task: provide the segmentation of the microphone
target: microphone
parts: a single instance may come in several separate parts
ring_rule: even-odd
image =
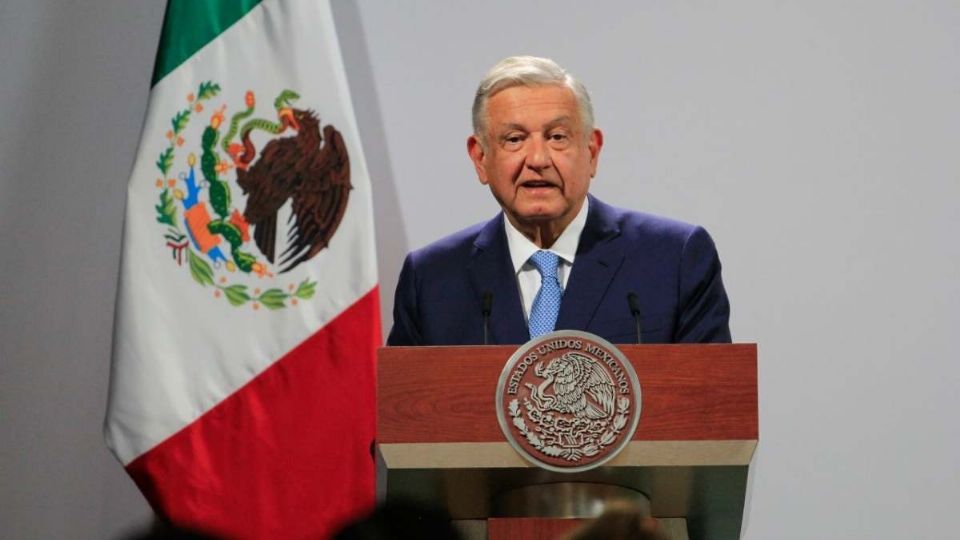
[[[493,295],[491,291],[485,291],[482,293],[481,312],[483,319],[482,333],[483,337],[483,344],[487,345],[489,341],[489,319],[491,314]]]
[[[640,313],[637,296],[633,291],[630,291],[626,297],[631,313],[635,320],[637,340],[637,344],[642,344],[641,336]]]

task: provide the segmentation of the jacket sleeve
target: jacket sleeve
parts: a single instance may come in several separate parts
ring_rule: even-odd
[[[701,227],[696,227],[687,238],[681,255],[677,323],[675,330],[674,343],[731,343],[729,324],[730,305],[721,278],[721,265],[717,251],[709,234]]]
[[[401,346],[422,345],[418,307],[416,279],[413,258],[413,254],[408,254],[404,262],[399,278],[395,296],[393,312],[393,325],[387,340],[387,346]]]

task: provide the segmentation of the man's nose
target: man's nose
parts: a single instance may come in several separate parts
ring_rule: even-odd
[[[534,136],[529,139],[528,152],[526,158],[526,166],[530,168],[538,171],[549,167],[552,162],[547,142],[542,136]]]

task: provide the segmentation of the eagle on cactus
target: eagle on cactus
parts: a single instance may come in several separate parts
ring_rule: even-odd
[[[278,113],[285,130],[288,126],[296,131],[295,135],[271,139],[257,155],[251,166],[236,166],[237,183],[248,197],[242,217],[254,228],[253,237],[261,253],[273,265],[279,257],[280,272],[287,272],[301,263],[312,258],[328,244],[343,218],[351,188],[349,159],[342,135],[331,125],[325,125],[321,136],[320,120],[314,111],[278,106]],[[287,230],[287,249],[281,254],[276,254],[277,226],[277,213],[288,199],[292,200],[292,221]],[[243,145],[248,148],[251,144],[248,131],[243,134]]]

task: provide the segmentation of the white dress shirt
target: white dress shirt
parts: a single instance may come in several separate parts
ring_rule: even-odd
[[[539,248],[512,225],[504,214],[505,230],[510,254],[521,297],[521,302],[525,319],[528,323],[533,302],[540,287],[541,277],[539,272],[529,259]],[[565,290],[574,261],[581,234],[585,226],[588,208],[588,199],[584,199],[583,205],[575,218],[566,228],[548,250],[556,254],[559,258],[558,278],[560,282],[561,288]]]

